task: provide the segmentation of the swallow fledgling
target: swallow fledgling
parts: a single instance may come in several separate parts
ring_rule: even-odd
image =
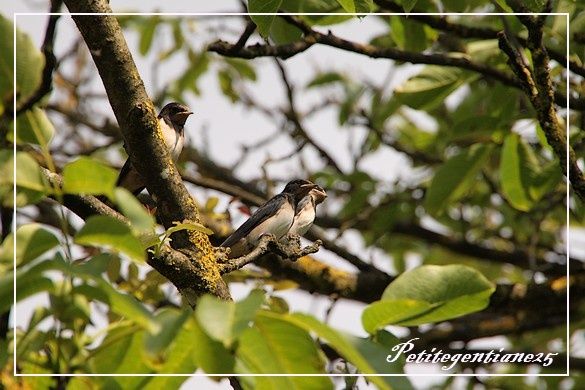
[[[302,236],[309,230],[313,223],[316,215],[316,209],[317,205],[323,202],[327,197],[327,195],[323,188],[315,184],[314,184],[307,194],[300,200],[296,206],[293,223],[288,233],[296,234]]]
[[[186,106],[176,102],[166,104],[158,115],[159,124],[162,132],[163,138],[168,148],[174,162],[176,162],[184,146],[184,126],[187,118],[194,113]],[[144,180],[134,168],[128,158],[121,170],[116,183],[116,186],[122,187],[137,195],[146,187]]]
[[[315,186],[312,182],[305,180],[293,180],[286,185],[282,192],[278,194],[261,206],[231,235],[220,246],[227,247],[231,248],[230,257],[239,257],[250,251],[258,242],[261,236],[265,234],[274,234],[278,240],[288,233],[294,221],[296,206]]]

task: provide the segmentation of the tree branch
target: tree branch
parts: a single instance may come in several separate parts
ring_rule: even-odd
[[[498,30],[487,27],[478,27],[455,23],[448,21],[447,17],[443,16],[425,15],[418,13],[419,11],[413,9],[408,17],[410,19],[427,25],[437,30],[452,33],[457,36],[463,38],[494,39],[498,39]],[[381,9],[396,12],[404,12],[402,6],[390,0],[373,0]],[[564,68],[567,62],[567,58],[565,54],[551,48],[547,47],[548,54]],[[585,77],[585,68],[576,61],[569,59],[569,70],[581,76]],[[527,39],[516,35],[515,39],[524,46],[527,46]]]
[[[561,128],[553,102],[553,88],[549,70],[549,58],[542,41],[542,24],[530,19],[522,18],[529,31],[528,44],[533,59],[533,70],[529,69],[520,59],[519,55],[513,47],[505,33],[501,33],[499,37],[499,45],[509,58],[508,63],[521,81],[524,90],[536,112],[539,123],[545,134],[547,141],[554,151],[559,160],[560,166],[563,173],[570,181],[574,190],[581,199],[585,201],[585,178],[578,165],[576,156],[572,147],[566,143],[566,132]],[[567,171],[567,149],[569,159],[568,163],[569,167]]]
[[[32,108],[36,104],[52,90],[52,77],[56,64],[56,59],[53,51],[54,41],[56,30],[56,25],[60,15],[53,15],[55,14],[49,16],[49,20],[46,29],[45,35],[41,49],[45,59],[45,63],[42,74],[41,84],[32,96],[26,101],[18,107],[16,109],[16,115],[17,115]],[[58,13],[63,3],[63,0],[52,0],[49,12],[52,13]]]
[[[273,253],[283,259],[291,261],[295,261],[300,258],[317,252],[321,244],[319,240],[304,248],[301,248],[300,236],[296,235],[288,235],[282,242],[277,240],[274,235],[266,234],[261,237],[257,246],[249,254],[231,260],[221,266],[221,273],[223,274],[231,272],[259,259],[262,256],[269,252]]]
[[[208,50],[225,56],[249,59],[260,57],[274,57],[286,59],[306,50],[316,43],[322,44],[374,58],[383,58],[416,64],[426,64],[455,67],[472,71],[515,88],[521,88],[521,83],[512,76],[489,66],[475,62],[465,57],[456,57],[435,53],[424,53],[404,51],[396,48],[384,48],[371,45],[358,43],[340,38],[331,33],[325,34],[316,31],[297,18],[287,15],[282,15],[283,19],[302,30],[305,34],[302,40],[290,44],[273,46],[257,44],[245,47],[238,51],[233,50],[233,45],[220,40],[208,45]],[[585,110],[585,100],[569,97],[572,109]],[[565,108],[567,98],[561,93],[555,91],[555,103]]]
[[[147,94],[120,27],[114,16],[73,15],[73,19],[80,31],[88,47],[105,87],[107,95],[124,137],[131,162],[145,180],[150,193],[156,196],[159,214],[164,226],[168,228],[176,221],[190,220],[199,222],[200,218],[195,203],[185,188],[162,138],[153,105]],[[176,249],[182,249],[194,254],[193,260],[199,273],[195,275],[199,280],[200,293],[207,292],[225,299],[230,299],[228,287],[222,279],[216,261],[218,254],[212,246],[207,235],[201,232],[194,231],[188,232],[182,231],[173,235],[172,245]],[[111,13],[111,9],[105,0],[94,1],[86,0],[64,0],[71,13]]]

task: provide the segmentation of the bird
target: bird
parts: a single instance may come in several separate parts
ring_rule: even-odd
[[[194,113],[186,106],[177,102],[172,102],[165,105],[157,116],[164,140],[174,162],[176,162],[184,146],[184,126],[187,118]],[[122,168],[117,179],[116,186],[125,188],[137,196],[146,186],[144,180],[134,168],[129,157]]]
[[[265,234],[273,234],[278,240],[287,234],[293,224],[298,203],[309,194],[309,193],[317,185],[307,180],[297,179],[288,182],[283,191],[273,197],[261,206],[233,233],[220,245],[223,247],[227,247],[231,248],[230,257],[238,257],[244,254],[253,248],[258,242],[261,236]]]
[[[307,232],[312,225],[314,221],[316,213],[316,206],[324,201],[327,197],[327,195],[323,188],[318,185],[314,185],[304,197],[300,200],[296,206],[294,220],[288,233],[296,234],[302,236]]]

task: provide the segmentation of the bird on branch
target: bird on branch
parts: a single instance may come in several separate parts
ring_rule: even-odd
[[[171,155],[174,162],[176,162],[183,149],[184,143],[184,126],[187,118],[194,113],[186,106],[176,102],[172,102],[163,107],[158,116],[159,123],[165,143]],[[131,163],[130,158],[128,158],[123,166],[117,179],[116,186],[125,188],[137,196],[146,186],[145,181]]]
[[[261,206],[231,235],[220,246],[231,248],[230,257],[238,257],[244,255],[256,246],[261,236],[265,234],[272,234],[279,240],[288,233],[304,234],[311,225],[314,219],[316,205],[322,202],[327,195],[321,187],[307,180],[298,179],[288,182],[282,192],[276,195]]]

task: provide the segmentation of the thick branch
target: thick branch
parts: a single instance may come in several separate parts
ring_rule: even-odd
[[[200,285],[201,280],[197,275],[202,271],[198,268],[198,263],[192,262],[190,257],[183,253],[166,246],[161,249],[160,257],[155,257],[149,254],[148,263],[177,287],[179,291],[186,299],[193,308],[200,291],[205,287]],[[114,218],[126,224],[131,224],[128,219],[102,202],[97,198],[93,196],[83,195],[63,195],[63,205],[84,220],[93,215],[102,215]],[[43,168],[43,173],[53,187],[62,187],[62,179],[60,175],[51,172]]]
[[[148,96],[126,43],[121,29],[115,17],[111,16],[89,16],[74,15],[73,19],[80,31],[89,49],[105,87],[107,95],[124,137],[131,162],[145,180],[150,193],[156,197],[158,206],[157,210],[165,227],[171,227],[174,221],[192,220],[199,222],[199,215],[194,202],[185,188],[166,148],[159,129],[153,105]],[[216,253],[207,236],[203,232],[181,232],[173,236],[172,246],[195,253],[194,259],[200,271],[196,276],[200,279],[201,293],[207,292],[226,299],[230,298],[228,287],[221,278],[216,262]],[[112,13],[107,1],[74,0],[64,0],[71,13]]]

